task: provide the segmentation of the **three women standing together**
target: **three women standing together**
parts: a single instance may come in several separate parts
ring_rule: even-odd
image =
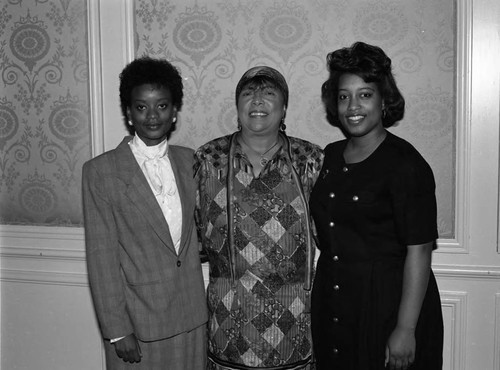
[[[351,47],[338,50],[328,55],[329,78],[323,86],[322,93],[329,121],[344,132],[346,139],[326,146],[324,153],[316,144],[286,135],[285,117],[288,104],[288,86],[283,76],[276,70],[263,66],[251,68],[239,80],[235,95],[239,127],[235,133],[209,141],[194,152],[194,183],[197,189],[196,216],[203,249],[209,260],[210,278],[207,290],[208,314],[208,369],[338,369],[342,370],[415,369],[442,369],[443,327],[440,300],[436,282],[431,270],[431,254],[437,237],[435,187],[432,171],[420,154],[407,142],[385,130],[404,116],[404,100],[395,83],[391,70],[391,61],[380,48],[357,42]],[[104,180],[94,176],[91,180],[88,166],[83,178],[88,190],[86,208],[96,207],[109,214],[108,229],[99,231],[116,233],[114,210],[113,197],[91,183]],[[89,269],[100,325],[106,329],[106,316],[98,311],[110,312],[98,287],[106,276],[101,262],[100,269]],[[108,254],[120,257],[113,261],[117,274],[122,262],[130,266],[130,258],[118,239]],[[132,320],[126,331],[117,331],[104,337],[138,335],[140,320]],[[145,136],[133,109],[125,104],[125,115],[130,117],[139,137]],[[133,282],[121,278],[114,291],[138,289]],[[88,251],[91,263],[100,264],[94,255],[97,248],[89,234]],[[172,259],[178,252],[177,267],[182,266],[182,254],[197,247],[190,243],[181,253],[172,248]],[[174,300],[187,293],[175,288],[161,300]],[[173,113],[166,123],[169,129],[181,104],[173,102]],[[170,87],[148,81],[147,92]],[[184,233],[186,220],[179,227],[172,227],[167,219],[172,234]],[[130,302],[122,301],[125,316],[135,311]],[[175,332],[188,333],[199,324],[191,323]],[[159,274],[156,282],[169,284],[169,274]],[[163,134],[161,140],[145,141],[145,146],[167,143]],[[147,135],[163,124],[145,124]],[[181,183],[174,165],[173,178],[179,187],[190,186]],[[321,253],[315,274],[314,260],[316,247]],[[196,281],[201,279],[198,268],[190,264],[186,268],[194,269]],[[99,206],[89,201],[97,197],[107,201]],[[92,225],[94,213],[87,212],[86,224]],[[185,210],[187,192],[181,198],[183,215]],[[154,189],[154,183],[141,180],[141,187],[148,184]],[[128,147],[139,140],[126,139]],[[171,316],[184,317],[182,309]],[[170,338],[165,344],[176,351]],[[140,360],[130,368],[142,368]],[[150,260],[154,266],[161,261]],[[142,174],[135,169],[137,179]],[[165,368],[174,368],[170,362]]]

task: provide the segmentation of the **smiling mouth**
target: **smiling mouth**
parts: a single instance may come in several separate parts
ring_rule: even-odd
[[[362,120],[363,118],[364,120],[364,116],[362,115],[355,115],[353,116],[349,116],[348,115],[347,120],[351,122],[356,123]]]
[[[249,115],[251,117],[263,117],[268,115],[267,113],[263,112],[250,112]]]

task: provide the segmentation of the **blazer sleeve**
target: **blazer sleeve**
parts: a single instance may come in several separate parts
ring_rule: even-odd
[[[82,184],[86,253],[87,265],[90,288],[103,337],[109,339],[121,337],[133,333],[133,327],[126,308],[126,302],[119,256],[119,244],[116,225],[113,214],[113,206],[110,202],[109,191],[114,187],[109,184],[110,178],[109,174],[100,173],[93,161],[85,163],[83,169]]]

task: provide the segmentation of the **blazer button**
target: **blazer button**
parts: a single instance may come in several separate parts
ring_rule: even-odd
[[[178,260],[177,263],[177,267],[180,267],[181,265],[181,261]]]

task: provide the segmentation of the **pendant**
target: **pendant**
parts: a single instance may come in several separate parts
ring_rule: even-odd
[[[260,163],[263,167],[267,164],[269,160],[267,158],[263,157],[261,157],[260,162]]]

